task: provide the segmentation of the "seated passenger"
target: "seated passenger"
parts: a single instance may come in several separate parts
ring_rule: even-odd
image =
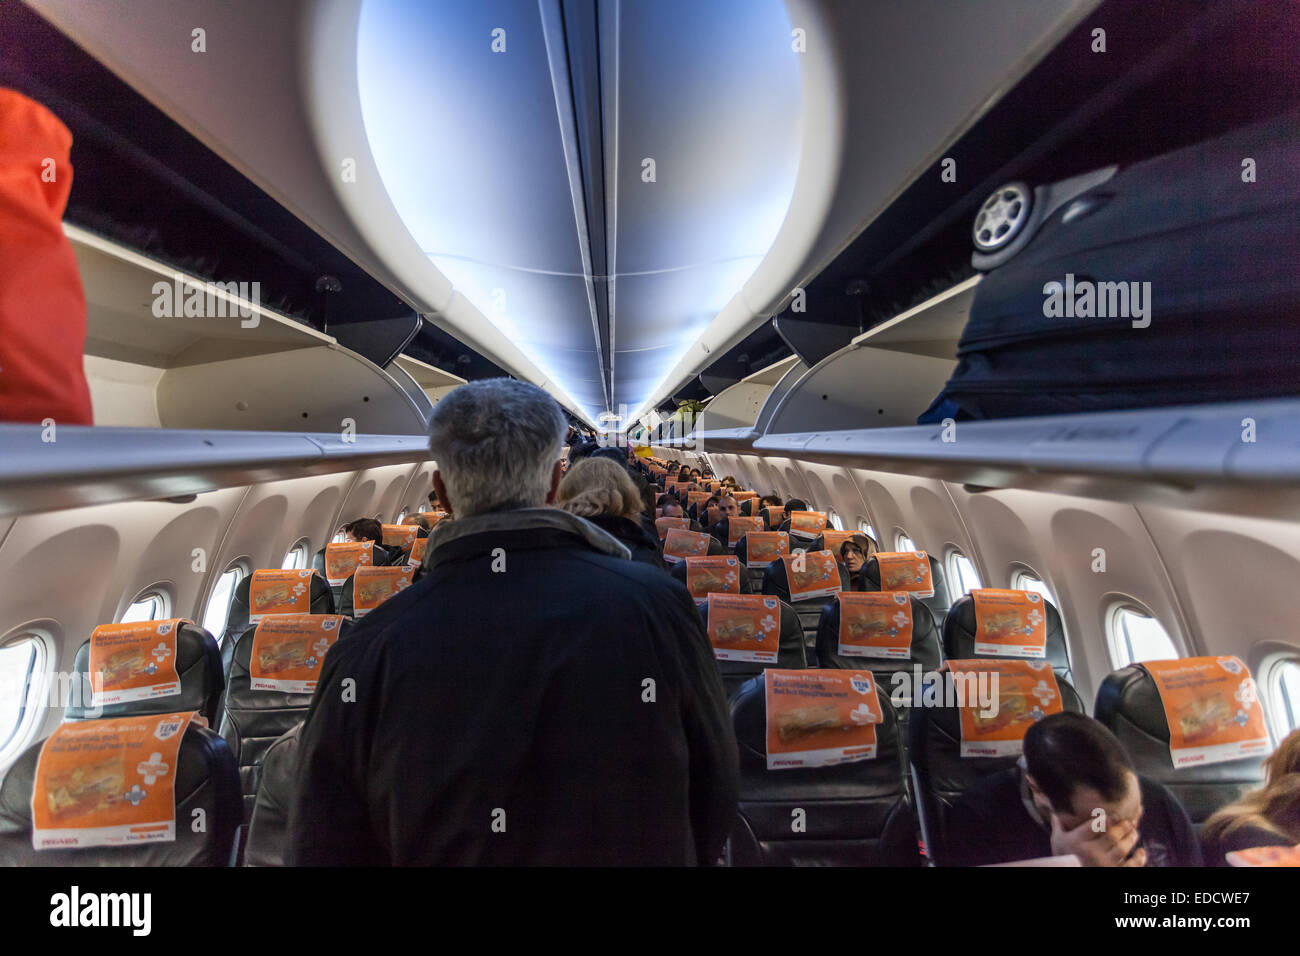
[[[1075,855],[1083,866],[1200,866],[1201,856],[1195,830],[1185,810],[1164,786],[1137,775],[1123,746],[1103,724],[1078,712],[1062,712],[1045,717],[1025,732],[1023,757],[1016,766],[988,776],[964,791],[947,816],[952,864],[974,866],[1030,860],[1052,856]]]
[[[592,456],[571,468],[560,483],[555,502],[558,507],[569,513],[584,518],[610,534],[626,546],[631,553],[632,559],[662,569],[663,564],[656,537],[651,536],[638,521],[641,511],[641,495],[623,467],[608,459]]]
[[[780,496],[774,494],[761,497],[755,509],[756,513],[768,507],[778,507],[782,506],[782,502]]]
[[[790,519],[792,513],[796,511],[810,511],[809,505],[804,500],[796,498],[791,498],[784,506],[784,515],[786,520]]]
[[[437,524],[428,540],[424,577],[371,612],[328,652],[299,741],[298,784],[290,815],[290,865],[692,865],[716,862],[733,823],[738,801],[738,753],[721,680],[696,607],[685,587],[670,576],[630,560],[625,546],[591,523],[551,506],[559,487],[565,417],[553,399],[533,384],[494,378],[460,385],[437,404],[430,425],[435,487],[458,519]]]
[[[850,590],[857,591],[864,590],[864,584],[860,577],[860,573],[867,560],[876,550],[870,539],[865,534],[856,534],[842,543],[839,550],[839,559],[849,573],[850,579]]]
[[[1225,866],[1227,852],[1261,846],[1300,845],[1300,728],[1291,732],[1265,762],[1266,782],[1262,788],[1251,792],[1214,813],[1203,825],[1201,835],[1206,864],[1210,866]]]
[[[428,519],[422,514],[417,513],[405,516],[401,523],[407,525],[415,525],[426,533],[432,529]]]
[[[676,501],[666,496],[662,496],[664,503],[660,509],[660,517],[685,517],[685,512],[681,505]]]

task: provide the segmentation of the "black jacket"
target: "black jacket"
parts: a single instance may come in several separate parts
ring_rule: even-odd
[[[608,533],[630,550],[632,560],[648,564],[662,570],[664,565],[656,537],[651,536],[647,530],[639,523],[628,519],[611,515],[599,515],[585,519]]]
[[[548,507],[460,519],[434,528],[425,558],[425,577],[375,610],[329,651],[300,739],[299,783],[290,818],[290,862],[299,865],[589,864],[684,865],[714,863],[732,826],[738,798],[737,750],[722,685],[694,603],[678,581],[625,557],[625,549],[585,521]]]
[[[1050,833],[1028,812],[1022,800],[1020,770],[1014,766],[984,778],[967,789],[957,800],[949,812],[947,825],[951,865],[973,866],[1029,860],[1052,856]],[[1169,790],[1162,785],[1139,775],[1143,812],[1139,828],[1141,845],[1148,851],[1148,867],[1201,866],[1202,857],[1196,832],[1185,810]]]

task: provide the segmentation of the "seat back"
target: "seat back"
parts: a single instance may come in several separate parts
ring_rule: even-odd
[[[297,662],[280,653],[277,644],[265,641],[277,635],[263,632],[264,641],[256,641],[259,625],[249,626],[236,642],[225,694],[220,732],[234,756],[238,767],[243,804],[242,821],[247,825],[260,778],[262,758],[271,743],[304,718],[314,692],[315,679],[282,680],[274,678],[275,671],[292,667]],[[292,620],[307,622],[322,629],[322,634],[331,644],[350,630],[351,622],[340,615],[294,615]],[[307,640],[294,640],[290,634],[289,655],[314,654]],[[255,642],[265,664],[258,667],[259,673],[273,678],[269,681],[264,676],[254,681],[251,670]],[[273,682],[277,687],[260,689]],[[319,666],[306,665],[318,673]]]
[[[1201,824],[1218,809],[1264,783],[1263,759],[1267,756],[1267,747],[1249,756],[1214,762],[1199,761],[1176,768],[1171,750],[1170,726],[1160,689],[1146,664],[1134,664],[1111,673],[1102,682],[1097,695],[1094,714],[1124,745],[1138,773],[1167,787],[1181,802],[1194,823]],[[1244,713],[1239,700],[1232,700],[1222,688],[1207,682],[1202,699],[1218,696],[1231,708]],[[1216,660],[1212,658],[1185,659],[1178,664]],[[1260,703],[1256,699],[1252,707],[1259,714]],[[1250,672],[1241,664],[1241,672],[1248,677]],[[1165,662],[1148,662],[1157,668]],[[1188,710],[1208,709],[1191,706]]]
[[[949,596],[942,564],[932,556],[927,555],[930,568],[934,593],[932,597],[920,598],[930,609],[936,622],[941,627],[952,602]],[[873,554],[862,567],[859,578],[863,591],[881,591],[880,571],[877,557]]]
[[[752,592],[740,561],[733,556],[723,555],[690,557],[669,566],[670,574],[688,588],[698,605],[704,601],[710,591],[720,590],[709,586],[708,575],[721,573],[725,576],[730,568],[735,575],[737,588],[733,591],[728,586],[720,589],[725,592],[747,594]],[[696,570],[696,576],[691,576],[692,568]],[[717,566],[716,562],[725,562]]]
[[[714,556],[728,553],[716,538],[703,532],[678,529],[670,529],[661,546],[661,552],[666,565],[678,564],[687,556]],[[703,548],[702,554],[698,549]]]
[[[823,609],[827,603],[834,600],[834,595],[797,599],[792,599],[787,570],[786,561],[778,560],[769,565],[765,572],[762,585],[763,593],[776,595],[793,607],[799,616],[807,645],[811,652],[815,649],[817,629]],[[850,583],[846,570],[835,561],[840,590],[848,589]],[[825,552],[808,552],[809,559],[814,554],[821,554]]]
[[[335,583],[330,582],[330,576],[327,570],[326,558],[329,545],[316,552],[313,561],[313,568],[320,577],[325,580],[332,593],[334,604],[328,611],[317,611],[314,607],[312,613],[332,613],[339,605],[343,583],[351,572],[350,569],[342,580],[335,578]],[[386,549],[379,545],[373,545],[371,551],[371,559],[373,566],[386,566],[392,563],[393,556]],[[244,628],[240,628],[236,635],[242,632]]]
[[[344,582],[340,600],[339,613],[358,621],[376,607],[413,583],[417,569],[411,566],[386,566],[382,567],[361,567]]]
[[[727,848],[731,865],[916,865],[915,821],[906,799],[899,745],[897,719],[884,688],[877,689],[883,721],[876,726],[876,756],[872,759],[829,766],[768,769],[766,679],[761,675],[744,682],[731,698],[731,714],[740,757],[739,813]]]
[[[710,532],[724,547],[727,553],[735,553],[735,547],[748,531],[759,531],[763,530],[761,518],[737,516],[736,518],[723,517],[714,525],[710,528]]]
[[[289,836],[288,832],[289,816],[297,775],[298,736],[303,725],[301,720],[268,746],[262,760],[262,768],[248,830],[244,866],[284,866],[288,864]]]
[[[943,621],[942,630],[945,657],[956,659],[1017,657],[1019,655],[988,652],[976,653],[977,629],[975,601],[969,593],[955,600]],[[1073,683],[1066,640],[1061,617],[1056,607],[1044,599],[1043,603],[1046,620],[1046,657],[1058,677]]]
[[[909,657],[895,658],[848,655],[840,655],[841,601],[837,597],[823,606],[818,625],[816,644],[816,659],[818,667],[829,669],[854,669],[869,668],[886,686],[890,686],[888,675],[900,670],[912,673],[915,666],[920,666],[924,672],[937,670],[944,660],[939,630],[929,609],[917,598],[908,596],[912,621],[912,640]]]
[[[91,646],[105,640],[119,641],[128,630],[139,635],[141,649],[157,640],[175,638],[175,666],[179,682],[179,693],[97,706],[94,700],[78,694],[65,712],[65,720],[78,720],[116,717],[128,715],[163,714],[186,711],[197,711],[212,725],[216,723],[224,682],[221,654],[213,637],[202,627],[179,618],[126,625],[107,625],[96,629],[90,640],[80,646],[74,660],[77,685],[81,688],[90,687]],[[106,690],[113,677],[105,673]],[[101,647],[101,653],[112,655],[107,647]],[[132,654],[128,648],[119,653]],[[143,657],[147,667],[150,658]],[[164,659],[157,662],[166,665]]]
[[[44,741],[31,746],[19,756],[0,783],[0,866],[230,866],[241,813],[238,775],[232,753],[219,735],[191,720],[179,742],[174,769],[174,839],[109,846],[90,846],[37,850],[33,848],[33,794]],[[74,775],[68,792],[71,797],[84,799],[95,778],[102,778],[106,769],[103,755],[89,750]],[[78,728],[110,723],[106,720],[79,722]],[[113,760],[108,760],[107,773],[113,773]],[[102,795],[91,799],[112,799]],[[82,789],[77,791],[79,774]]]
[[[766,662],[733,660],[718,658],[716,662],[723,681],[724,688],[729,696],[745,681],[771,667],[786,669],[803,669],[808,665],[800,621],[790,605],[777,599],[778,607],[778,655],[775,661]],[[715,647],[715,655],[721,653],[718,649],[719,621],[713,618],[720,613],[717,600],[699,605],[700,614],[706,631]],[[752,604],[760,601],[764,595],[746,595]]]
[[[761,591],[763,578],[769,565],[783,554],[789,554],[791,549],[789,535],[778,532],[760,532],[750,531],[737,542],[734,551],[744,568],[752,590]],[[754,556],[750,554],[752,540],[754,544]]]
[[[950,808],[963,791],[988,775],[1002,771],[1015,764],[1019,758],[1018,752],[997,756],[962,757],[960,708],[952,704],[952,685],[946,670],[927,679],[927,687],[932,678],[938,677],[945,692],[935,698],[938,702],[926,705],[927,696],[908,682],[905,688],[915,691],[910,701],[901,693],[895,702],[910,707],[908,753],[913,792],[923,839],[930,861],[943,866],[949,858],[947,821]],[[1057,677],[1056,682],[1060,692],[1062,709],[1083,713],[1082,702],[1068,681]],[[1023,662],[1008,662],[1007,666],[1015,666]]]
[[[249,575],[239,582],[235,589],[221,645],[223,661],[228,670],[236,641],[252,623],[250,608],[250,590],[254,575]],[[310,578],[309,614],[334,614],[337,604],[337,594],[328,584],[319,569]]]

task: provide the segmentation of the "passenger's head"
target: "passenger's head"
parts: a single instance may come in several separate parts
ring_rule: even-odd
[[[1137,824],[1143,812],[1139,782],[1128,755],[1119,740],[1100,722],[1077,712],[1062,712],[1045,717],[1027,730],[1024,740],[1024,758],[1026,779],[1033,802],[1042,813],[1055,815],[1063,830],[1072,830],[1092,818],[1097,808],[1103,809],[1108,826],[1127,821]]]
[[[762,508],[773,506],[778,507],[783,505],[780,497],[775,494],[763,496],[759,502],[759,507]]]
[[[535,385],[503,378],[470,382],[454,389],[436,405],[430,424],[430,451],[438,466],[433,478],[436,491],[446,507],[460,519],[482,513],[543,506],[553,501],[562,473],[559,457],[566,424],[562,411],[554,400]]]
[[[809,508],[806,502],[801,499],[791,498],[784,506],[784,513],[786,518],[789,518],[792,513],[796,511],[808,511]]]
[[[684,517],[684,512],[680,504],[670,498],[666,503],[661,506],[661,517]]]
[[[700,469],[694,468],[690,470],[690,475],[693,480],[698,480],[702,477]]]
[[[1300,728],[1290,733],[1264,763],[1266,781],[1264,786],[1248,793],[1214,813],[1204,824],[1203,835],[1208,842],[1220,840],[1245,825],[1278,833],[1277,844],[1293,845],[1300,841]]]
[[[875,550],[867,536],[862,534],[855,534],[850,538],[845,540],[840,547],[840,560],[851,574],[857,574],[871,555]]]
[[[427,498],[432,510],[441,510],[441,505],[438,493],[435,489],[429,492]]]
[[[402,521],[403,524],[410,525],[414,525],[426,531],[430,530],[431,526],[429,520],[422,514],[407,515]]]
[[[739,515],[739,505],[737,501],[734,497],[727,495],[719,499],[718,505],[722,517],[733,517]]]
[[[370,541],[381,546],[383,533],[381,523],[374,519],[365,518],[352,521],[346,524],[340,529],[347,541],[356,542]]]
[[[727,476],[722,479],[723,485],[733,488],[735,488],[737,485],[736,479],[732,476]]]
[[[606,515],[635,519],[641,510],[640,492],[623,467],[608,459],[592,457],[580,462],[571,469],[560,484],[555,500],[556,505],[567,512],[583,517]]]

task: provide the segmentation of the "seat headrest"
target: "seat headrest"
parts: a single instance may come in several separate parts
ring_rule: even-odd
[[[788,534],[777,532],[767,532],[749,531],[739,539],[733,551],[746,568],[755,568],[766,567],[774,561],[779,561],[779,555],[792,553]],[[756,545],[753,560],[760,563],[751,564],[750,545],[752,540]]]
[[[835,600],[833,594],[809,598],[792,599],[785,560],[777,560],[768,566],[763,579],[763,593],[775,594],[784,601],[794,604],[807,604],[815,601],[823,603]],[[840,590],[848,590],[850,585],[848,572],[831,556],[839,580]],[[824,554],[824,552],[807,552],[810,564],[814,554]]]
[[[944,574],[942,564],[931,555],[927,555],[930,569],[934,593],[932,597],[919,599],[931,609],[936,621],[942,622],[951,604]],[[859,577],[864,591],[881,591],[880,571],[877,556],[873,554],[862,567]]]
[[[254,575],[248,575],[241,580],[236,587],[232,600],[222,643],[225,647],[227,641],[235,641],[250,625],[250,590]],[[309,614],[329,614],[335,612],[334,594],[319,570],[311,576]],[[323,551],[319,553],[323,569]],[[376,548],[376,555],[381,550]],[[384,556],[387,562],[387,552]]]
[[[945,657],[956,659],[1017,657],[1017,655],[976,651],[977,627],[975,601],[968,593],[955,601],[944,619],[942,630]],[[1046,644],[1046,656],[1057,676],[1071,682],[1073,680],[1062,621],[1056,606],[1043,599],[1045,616]]]
[[[935,671],[942,664],[944,656],[941,646],[940,633],[930,610],[917,598],[908,596],[912,620],[911,656],[907,659],[857,656],[843,656],[839,654],[841,613],[841,601],[832,599],[823,608],[817,629],[816,650],[818,667],[838,669],[858,669],[866,667],[878,674],[903,670],[910,672],[918,665],[925,671]]]
[[[1160,688],[1146,664],[1134,664],[1111,673],[1101,682],[1095,704],[1095,715],[1123,744],[1139,773],[1170,788],[1184,805],[1194,823],[1204,822],[1214,811],[1264,782],[1263,761],[1268,755],[1268,746],[1249,756],[1214,762],[1197,761],[1175,769],[1168,716]],[[1182,704],[1188,715],[1186,720],[1200,722],[1217,707],[1231,723],[1231,712],[1243,710],[1240,701],[1232,698],[1236,678],[1217,688],[1211,680],[1199,684],[1203,689],[1199,699]],[[1190,667],[1206,661],[1213,668],[1216,657],[1184,659],[1176,663]],[[1257,698],[1251,706],[1262,722],[1261,706]],[[1246,678],[1250,673],[1237,658],[1226,658],[1237,662]],[[1150,662],[1154,667],[1174,662]]]
[[[236,641],[225,696],[225,710],[251,711],[304,708],[310,703],[313,691],[295,692],[285,692],[278,690],[252,689],[250,672],[253,647],[258,625],[251,625]],[[337,620],[335,641],[346,635],[353,625],[347,618],[340,615],[310,615],[314,619],[324,621]]]
[[[730,710],[742,764],[756,765],[767,769],[767,732],[766,677],[760,674],[745,681],[736,691],[731,699]],[[831,772],[847,766],[863,767],[886,776],[898,777],[900,773],[898,762],[898,718],[890,703],[888,688],[877,685],[876,691],[883,722],[876,724],[876,756],[871,760],[818,768],[779,769],[768,771],[773,774],[791,775],[791,779],[798,776]],[[811,675],[819,672],[811,670],[804,673]]]
[[[738,592],[730,592],[744,594],[750,592],[749,583],[739,560],[732,555],[716,555],[701,557],[692,557],[670,565],[670,574],[690,590],[688,575],[695,568],[696,580],[703,580],[707,586],[707,578],[701,579],[701,569],[706,569],[703,574],[727,574],[728,568],[734,565],[734,570]],[[707,590],[699,593],[691,592],[698,604],[708,594]],[[721,564],[717,562],[731,562],[732,565]]]
[[[140,651],[149,651],[144,645],[175,637],[175,665],[180,687],[179,694],[126,701],[97,707],[79,693],[65,711],[65,720],[80,720],[131,715],[162,714],[184,711],[196,711],[214,724],[224,685],[224,677],[220,650],[215,640],[205,629],[187,621],[173,619],[165,621],[142,622],[136,625],[121,625],[98,628],[92,638],[81,645],[74,659],[74,669],[79,688],[89,687],[91,644],[101,636],[113,631],[138,630],[150,630],[150,640],[140,643]],[[134,651],[125,647],[114,654],[130,657]],[[113,678],[106,673],[106,683]],[[128,658],[124,666],[132,666]],[[151,662],[145,659],[145,667]],[[139,682],[128,678],[131,683]]]
[[[375,544],[372,550],[373,562],[375,566],[386,566],[390,564],[394,556],[387,549]],[[316,552],[313,558],[313,569],[320,577],[328,582],[325,560],[326,548],[322,548]]]
[[[32,745],[18,757],[0,783],[0,866],[228,866],[242,815],[239,775],[233,756],[220,735],[191,721],[183,734],[177,753],[174,781],[175,841],[140,842],[121,846],[103,846],[35,851],[32,842],[32,806],[37,768],[45,741]],[[196,833],[191,821],[202,818],[206,825]]]
[[[411,586],[415,581],[416,567],[408,566],[361,567],[345,580],[340,596],[339,613],[358,620],[401,591]],[[363,577],[362,590],[364,601],[357,601],[356,588],[358,574]]]

